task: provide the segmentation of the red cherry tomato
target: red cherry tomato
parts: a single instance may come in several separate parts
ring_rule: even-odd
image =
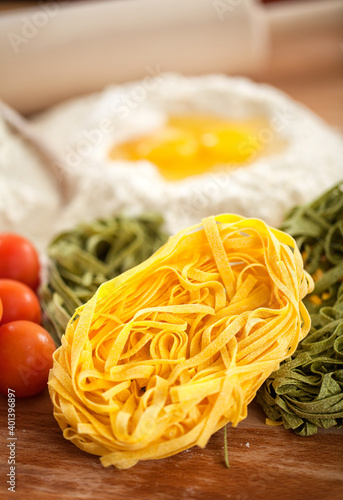
[[[35,290],[38,288],[39,282],[40,265],[37,251],[29,240],[16,234],[4,233],[0,235],[0,278],[13,279],[24,283],[31,288]]]
[[[6,324],[0,327],[0,393],[7,395],[9,388],[14,390],[17,397],[28,397],[37,394],[43,390],[47,383],[49,371],[53,364],[52,355],[56,348],[53,339],[45,329],[34,323],[27,321],[17,321]]]
[[[2,302],[3,310],[0,326],[11,321],[22,320],[27,320],[36,323],[41,323],[41,309],[37,295],[26,285],[17,281],[4,279],[0,279],[0,298]]]

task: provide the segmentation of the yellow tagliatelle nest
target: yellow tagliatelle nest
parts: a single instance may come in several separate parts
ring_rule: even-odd
[[[54,365],[50,375],[49,385],[55,416],[66,438],[83,450],[100,456],[103,466],[113,465],[119,468],[128,468],[138,461],[166,457],[196,445],[204,447],[212,434],[229,422],[235,425],[247,416],[247,406],[263,382],[278,366],[281,361],[292,354],[311,326],[309,316],[301,300],[312,288],[312,279],[303,269],[301,256],[293,239],[284,233],[269,227],[262,221],[233,215],[208,217],[200,224],[180,232],[144,263],[102,285],[90,301],[75,312],[62,339],[62,346],[54,353]]]

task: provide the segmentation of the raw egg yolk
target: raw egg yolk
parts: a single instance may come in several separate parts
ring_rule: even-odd
[[[263,145],[258,138],[258,132],[261,128],[261,120],[255,120],[231,123],[219,117],[183,116],[171,116],[163,126],[153,131],[148,135],[115,145],[109,155],[112,160],[122,159],[133,161],[145,159],[155,164],[163,176],[170,181],[177,180],[193,175],[197,175],[221,166],[232,167],[249,162],[263,149]]]

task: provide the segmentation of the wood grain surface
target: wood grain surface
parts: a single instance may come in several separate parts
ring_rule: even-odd
[[[214,435],[205,449],[194,448],[164,460],[143,462],[126,471],[102,467],[97,457],[84,453],[63,438],[60,430],[52,415],[52,407],[47,391],[28,399],[16,399],[16,493],[7,491],[8,458],[7,399],[0,395],[0,499],[15,498],[19,500],[85,499],[116,500],[152,499],[161,500],[173,499],[286,500],[343,500],[343,430],[320,431],[316,436],[301,438],[281,427],[269,427],[265,425],[263,411],[254,402],[250,405],[248,418],[235,429],[230,427],[228,432],[230,469],[224,467],[224,441],[223,430]],[[266,70],[255,76],[257,80],[275,85],[305,104],[331,124],[343,131],[343,32],[339,29],[332,31],[297,33],[286,39],[274,32],[270,64]]]
[[[228,434],[230,469],[224,466],[224,434],[221,430],[212,437],[206,449],[194,448],[163,460],[141,462],[127,471],[101,467],[98,457],[83,452],[63,438],[60,430],[52,415],[52,407],[47,391],[31,399],[16,399],[16,494],[6,492],[6,476],[9,467],[5,462],[5,452],[8,433],[6,426],[6,397],[1,399],[1,455],[0,498],[14,498],[22,500],[83,499],[139,499],[144,500],[195,499],[264,500],[268,499],[303,500],[341,500],[343,491],[343,435],[338,429],[323,431],[313,437],[301,438],[281,427],[269,427],[265,425],[263,412],[255,402],[249,407],[249,417],[235,429],[229,427]]]

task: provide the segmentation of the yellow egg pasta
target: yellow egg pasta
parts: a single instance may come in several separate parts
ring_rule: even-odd
[[[293,353],[310,328],[310,318],[301,301],[313,287],[312,279],[303,269],[302,259],[293,239],[284,233],[268,226],[260,220],[225,214],[203,220],[201,224],[185,229],[174,236],[148,260],[101,286],[90,301],[76,310],[62,338],[62,346],[54,353],[54,363],[49,380],[49,389],[54,408],[54,414],[66,438],[83,450],[101,456],[102,465],[126,469],[141,460],[157,459],[172,455],[195,445],[205,447],[212,434],[229,422],[236,426],[247,414],[247,406],[265,379],[278,367],[280,362]]]

